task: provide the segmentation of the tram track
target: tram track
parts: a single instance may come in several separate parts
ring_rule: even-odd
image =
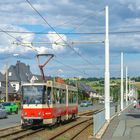
[[[25,137],[29,135],[31,135],[40,131],[44,130],[45,128],[44,127],[33,129],[32,128],[34,127],[29,127],[25,129],[21,129],[21,125],[19,130],[12,130],[14,131],[10,130],[12,131],[6,133],[5,135],[5,133],[1,135],[0,136],[0,140],[15,140]]]
[[[79,136],[80,136],[81,133],[85,130],[92,125],[93,125],[93,124],[92,120],[91,122],[81,129],[74,135],[73,136],[70,140],[74,140],[75,139]]]
[[[25,129],[21,129],[21,125],[16,125],[18,126],[15,126],[3,129],[0,129],[0,139],[3,140],[15,140],[24,138],[34,134],[38,132],[40,132],[44,130],[48,132],[49,133],[45,127],[39,128],[34,130],[29,127],[30,128]],[[90,125],[91,125],[91,121],[89,124],[89,120],[92,121],[92,120],[93,119],[89,118],[87,120],[86,115],[88,118],[88,116],[90,117],[91,115],[92,114],[98,110],[95,111],[91,110],[93,111],[88,111],[81,113],[78,114],[78,119],[77,117],[78,121],[80,117],[82,120],[82,116],[85,116],[86,120],[85,121],[77,122],[78,123],[74,125],[76,126],[72,126],[68,129],[72,130],[74,127],[78,127],[78,126],[83,124],[86,123],[85,127],[82,127],[82,129],[78,129],[81,131],[76,133],[78,134],[73,135],[74,137],[79,134]],[[63,129],[63,132],[58,133],[60,134],[54,135],[57,137],[64,134],[65,132],[66,134],[66,130],[64,131]],[[50,140],[55,139],[55,137],[54,139],[51,135],[49,139]],[[69,125],[71,124],[69,123],[68,123]]]
[[[31,135],[35,133],[39,132],[45,129],[46,128],[40,128],[36,130],[34,130],[30,129],[25,131],[23,131],[19,133],[16,135],[10,135],[9,139],[8,137],[5,139],[12,140],[17,140],[25,137],[29,135]]]
[[[91,112],[86,112],[86,114],[88,117],[85,117],[85,118],[79,118],[78,121],[74,121],[72,123],[69,123],[65,125],[60,126],[60,130],[58,126],[58,129],[54,129],[51,132],[50,131],[45,130],[44,133],[42,132],[42,134],[35,134],[35,138],[36,136],[40,136],[40,137],[46,133],[48,135],[45,137],[46,140],[56,140],[59,139],[60,140],[62,138],[63,139],[64,135],[66,135],[67,133],[72,133],[72,135],[66,139],[74,140],[78,136],[87,128],[93,124],[93,120],[91,116]],[[30,137],[27,137],[25,139],[28,140],[28,138],[30,139]],[[78,131],[74,131],[74,129],[78,130]],[[72,133],[74,131],[75,133]],[[85,115],[85,113],[83,115]],[[90,117],[90,118],[89,117]],[[70,132],[71,131],[71,132]],[[39,138],[39,137],[38,138]]]
[[[9,127],[1,129],[0,130],[0,139],[13,133],[15,133],[21,130],[21,125],[16,125],[14,126]]]
[[[65,133],[69,133],[69,131],[74,131],[71,129],[75,129],[81,127],[82,127],[81,130],[80,128],[78,132],[75,132],[75,135],[74,132],[71,138],[69,136],[69,140],[72,140],[76,137],[90,125],[92,124],[92,119],[88,119],[83,121],[82,121],[73,125],[66,129],[53,136],[48,139],[49,140],[54,140],[61,136],[65,135]]]

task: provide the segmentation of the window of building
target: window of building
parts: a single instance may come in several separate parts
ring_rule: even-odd
[[[12,76],[12,72],[10,72],[9,71],[8,76]]]

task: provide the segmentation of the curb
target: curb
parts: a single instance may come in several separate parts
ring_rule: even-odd
[[[105,124],[103,126],[95,136],[96,139],[101,139],[104,133],[108,127],[110,122],[105,122]]]
[[[107,120],[103,126],[95,136],[96,139],[101,139],[103,135],[108,127],[113,118],[117,116],[118,114],[117,112],[116,114],[112,116],[109,122],[108,123]]]
[[[132,102],[131,104],[130,104],[122,110],[119,112],[118,111],[118,116],[120,116],[122,112],[126,110],[129,106],[133,104]]]

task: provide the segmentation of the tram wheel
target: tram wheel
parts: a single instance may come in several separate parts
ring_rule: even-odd
[[[61,124],[61,116],[59,117],[57,117],[57,124]]]

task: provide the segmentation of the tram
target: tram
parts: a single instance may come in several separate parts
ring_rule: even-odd
[[[56,123],[60,123],[62,121],[71,119],[75,119],[78,112],[78,92],[77,87],[76,87],[62,83],[52,80],[45,80],[44,71],[43,73],[43,68],[48,62],[47,60],[43,65],[39,65],[39,67],[41,71],[43,79],[43,83],[28,83],[22,84],[22,100],[21,119],[21,123],[22,127],[24,127],[28,125],[44,124],[48,124],[52,125]],[[50,57],[49,60],[54,56],[49,54]]]
[[[38,123],[47,124],[52,124],[59,123],[62,121],[75,118],[78,112],[78,95],[77,88],[73,86],[68,85],[59,83],[52,81],[48,81],[45,83],[35,83],[23,84],[22,87],[22,103],[21,122],[22,126],[24,126],[32,124],[40,124]]]

